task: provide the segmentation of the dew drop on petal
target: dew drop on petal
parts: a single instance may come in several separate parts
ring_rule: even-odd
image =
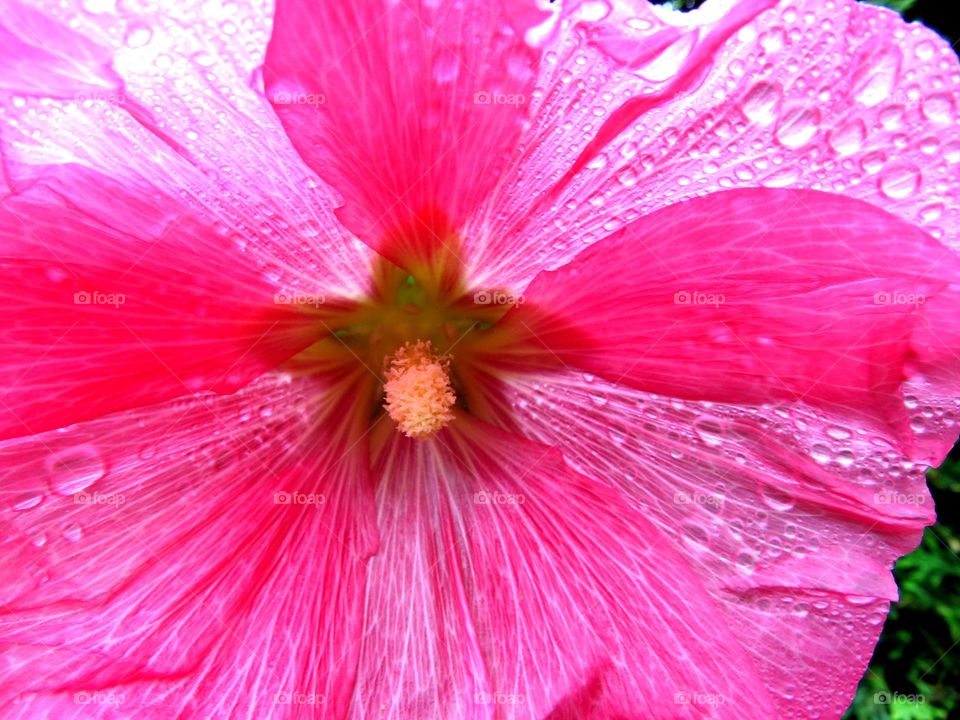
[[[786,491],[776,487],[765,485],[761,489],[761,495],[764,502],[769,508],[780,512],[784,512],[793,508],[795,504],[794,498]]]
[[[809,108],[794,108],[785,114],[776,131],[776,139],[785,146],[794,149],[804,146],[815,136],[819,128],[820,114],[818,110]]]
[[[125,37],[125,42],[129,48],[138,48],[146,46],[152,40],[152,31],[148,26],[136,24],[130,26]]]
[[[776,84],[761,82],[753,87],[744,99],[742,107],[744,114],[750,120],[764,126],[772,124],[776,120],[780,103],[782,98],[782,91]]]
[[[880,104],[890,96],[898,81],[901,56],[898,50],[892,49],[879,57],[866,59],[854,76],[854,96],[857,101],[871,107]]]
[[[840,155],[849,155],[858,151],[861,147],[864,141],[866,134],[866,128],[862,120],[856,120],[832,131],[829,136],[828,141],[831,147]]]
[[[879,184],[882,193],[892,199],[902,199],[913,195],[919,189],[921,176],[919,169],[912,165],[901,164],[889,167],[880,175]]]
[[[19,494],[13,498],[11,502],[11,506],[14,511],[23,511],[31,509],[39,505],[43,500],[43,494],[35,492]]]
[[[938,124],[948,124],[954,119],[955,113],[955,108],[953,99],[948,94],[935,94],[925,99],[922,104],[922,112],[926,118]]]
[[[52,491],[61,495],[71,495],[86,489],[99,480],[105,475],[106,469],[105,463],[99,451],[91,445],[83,445],[69,450],[57,453],[49,458],[46,465],[49,484]]]

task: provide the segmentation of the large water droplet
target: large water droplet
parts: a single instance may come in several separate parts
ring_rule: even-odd
[[[955,112],[954,100],[948,94],[935,94],[925,99],[922,104],[922,111],[925,117],[934,122],[940,124],[948,124],[953,120]]]
[[[854,79],[854,96],[857,101],[868,106],[875,106],[887,99],[891,94],[898,81],[901,56],[898,50],[890,49],[879,57],[866,59],[855,74]]]
[[[721,446],[723,439],[723,428],[721,422],[715,418],[706,415],[696,418],[693,422],[693,428],[699,438],[707,445],[713,447]]]
[[[772,83],[760,82],[753,87],[744,99],[742,108],[745,116],[752,121],[765,126],[772,124],[777,118],[782,95],[780,87]]]
[[[764,485],[761,489],[761,495],[764,502],[769,508],[780,512],[784,512],[792,509],[795,505],[795,501],[792,495],[786,491],[782,489],[768,485]]]
[[[866,134],[866,128],[864,122],[858,119],[832,131],[829,136],[828,141],[831,147],[840,155],[849,155],[855,153],[862,147]]]
[[[65,451],[57,453],[48,460],[47,467],[50,487],[56,493],[62,495],[70,495],[84,490],[103,477],[106,471],[106,467],[103,458],[97,449],[89,445],[84,445]]]
[[[891,199],[902,199],[913,195],[919,189],[921,177],[919,169],[915,166],[907,164],[898,164],[888,168],[880,175],[879,185],[882,192]]]
[[[820,118],[819,110],[812,108],[794,108],[787,112],[784,116],[776,131],[776,137],[785,146],[793,149],[801,147],[809,142],[816,134],[819,128]]]

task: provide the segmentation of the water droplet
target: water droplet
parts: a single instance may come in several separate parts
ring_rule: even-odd
[[[619,183],[625,187],[632,187],[637,184],[639,178],[636,169],[629,167],[620,171],[616,176]]]
[[[783,48],[785,40],[785,33],[780,27],[774,27],[763,33],[760,37],[760,42],[767,54],[774,54]]]
[[[819,128],[820,118],[819,110],[812,108],[793,108],[785,114],[776,131],[776,137],[785,146],[793,149],[801,147],[809,142],[816,134]]]
[[[954,119],[955,109],[953,98],[946,94],[935,94],[925,99],[922,104],[922,111],[925,117],[938,124],[948,124]]]
[[[97,449],[89,445],[84,445],[56,454],[48,459],[47,466],[50,488],[56,493],[62,495],[71,495],[85,489],[103,477],[106,471],[104,460]]]
[[[866,128],[864,122],[858,119],[832,131],[828,137],[828,141],[831,147],[840,155],[849,155],[858,151],[861,147],[866,135]]]
[[[898,81],[901,56],[898,50],[890,49],[880,56],[866,59],[854,75],[854,96],[857,101],[868,106],[875,106],[887,99],[891,94]]]
[[[693,421],[693,428],[699,438],[707,445],[712,447],[716,447],[722,445],[723,435],[723,428],[721,422],[715,418],[708,416],[700,416]]]
[[[952,142],[943,147],[943,157],[952,164],[960,163],[960,142]]]
[[[764,502],[769,508],[780,512],[784,512],[792,509],[795,505],[795,500],[791,494],[783,489],[768,485],[763,485],[761,489],[761,495]]]
[[[138,48],[146,46],[152,38],[152,31],[148,26],[137,24],[129,26],[125,39],[127,46],[131,48]]]
[[[886,155],[883,153],[878,151],[869,154],[861,160],[861,167],[866,173],[874,174],[880,171],[886,161]]]
[[[914,52],[917,58],[923,61],[928,61],[934,56],[935,50],[933,44],[929,41],[922,41],[914,48]]]
[[[39,505],[43,500],[43,493],[32,492],[28,493],[24,493],[14,497],[10,505],[14,511],[23,511],[31,509]]]
[[[742,108],[745,116],[752,121],[764,126],[772,124],[777,118],[782,95],[780,87],[772,83],[760,82],[751,89],[744,99]]]
[[[63,537],[72,542],[79,542],[83,536],[82,528],[77,523],[68,523],[63,530]]]
[[[920,212],[920,216],[923,222],[927,223],[935,221],[940,218],[945,208],[945,206],[941,203],[936,203],[925,206]]]
[[[838,426],[831,426],[827,431],[828,436],[836,440],[845,440],[851,438],[851,432],[846,428]]]
[[[880,190],[888,197],[892,199],[902,199],[913,195],[919,189],[921,177],[919,169],[915,166],[906,164],[899,164],[892,166],[884,171],[879,180]]]

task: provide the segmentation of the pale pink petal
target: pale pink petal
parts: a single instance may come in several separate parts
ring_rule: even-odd
[[[1,445],[4,498],[0,518],[7,541],[0,565],[0,643],[5,661],[0,668],[0,693],[7,718],[203,717],[248,718],[342,717],[351,694],[359,649],[366,559],[377,547],[366,453],[357,416],[346,411],[344,389],[271,375],[231,397],[201,396],[116,415]]]
[[[871,655],[891,601],[898,595],[890,570],[895,560],[917,546],[923,526],[934,521],[934,508],[924,480],[926,465],[913,462],[866,426],[806,408],[747,408],[658,397],[592,377],[569,375],[515,381],[505,388],[503,410],[531,437],[562,448],[566,459],[578,470],[624,491],[633,506],[665,536],[664,545],[679,552],[700,578],[728,628],[750,658],[742,667],[757,671],[776,702],[775,712],[743,713],[743,717],[798,719],[839,717],[849,703]],[[960,412],[955,394],[911,399],[912,413],[931,432],[956,437]]]
[[[310,293],[317,281],[353,294],[363,289],[371,253],[363,244],[352,241],[333,215],[336,197],[299,158],[262,93],[256,70],[263,62],[272,9],[254,1],[186,0],[173,4],[116,3],[58,8],[57,18],[102,47],[118,85],[110,87],[56,92],[58,87],[26,82],[28,77],[0,65],[0,75],[18,87],[18,95],[1,100],[0,135],[5,164],[13,164],[11,183],[28,182],[53,164],[77,162],[124,182],[144,182],[194,205],[212,227],[282,289]],[[67,43],[54,43],[64,61],[95,74],[102,58],[93,58]]]
[[[284,301],[283,291],[190,207],[148,185],[123,187],[101,175],[72,166],[48,167],[47,178],[3,200],[0,206],[0,291],[7,316],[1,342],[0,437],[32,434],[115,411],[204,390],[233,391],[306,347],[325,331],[315,315],[337,299],[331,295],[308,312]],[[314,290],[321,302],[325,287]]]
[[[110,66],[110,54],[109,49],[71,28],[61,20],[48,16],[16,0],[9,0],[0,7],[0,94],[29,92],[42,88],[47,96],[75,97],[108,92],[118,87],[120,80]]]
[[[411,244],[449,242],[446,233],[459,228],[499,178],[505,155],[513,148],[532,97],[539,51],[524,42],[524,33],[549,16],[531,4],[497,0],[485,3],[386,3],[379,0],[360,0],[356,2],[286,0],[279,2],[263,74],[267,95],[304,160],[343,195],[345,204],[339,215],[352,231],[391,256]]]
[[[533,718],[731,718],[775,716],[767,692],[716,605],[684,559],[641,513],[629,508],[616,492],[571,470],[557,451],[463,417],[429,443],[406,440],[391,430],[374,462],[382,550],[370,564],[366,626],[352,717]],[[684,704],[691,694],[714,700],[711,706]]]
[[[666,75],[686,69],[674,56],[684,57],[682,44],[668,48],[644,66],[631,66],[622,47],[647,47],[628,40],[629,26],[620,14],[574,28],[557,54],[555,71],[538,79],[546,100],[533,114],[534,124],[518,145],[524,149],[483,216],[468,234],[489,239],[478,267],[521,289],[538,267],[557,267],[572,258],[587,243],[597,241],[639,216],[684,199],[727,188],[766,186],[814,188],[866,200],[926,229],[953,247],[959,247],[960,168],[960,69],[954,48],[921,24],[907,25],[896,12],[853,0],[784,0],[700,58],[696,81],[653,108],[639,103],[643,79],[654,65]],[[604,145],[582,155],[585,145],[604,135],[632,103],[632,120]],[[693,22],[707,22],[714,0],[687,16]],[[566,122],[585,131],[583,139],[561,129]],[[620,46],[594,41],[598,38],[622,38]],[[759,4],[745,2],[738,7],[759,9]],[[571,177],[571,168],[586,161]]]
[[[524,304],[505,318],[506,346],[489,359],[504,366],[576,367],[651,392],[685,398],[755,405],[767,403],[807,403],[888,428],[907,445],[922,441],[909,430],[901,385],[905,379],[928,372],[947,393],[960,390],[960,359],[949,344],[960,322],[960,261],[954,252],[915,227],[864,202],[812,191],[753,189],[718,193],[677,204],[645,217],[584,252],[563,268],[540,275],[527,290]],[[953,438],[933,437],[933,448],[915,447],[917,457],[927,459],[948,449]]]

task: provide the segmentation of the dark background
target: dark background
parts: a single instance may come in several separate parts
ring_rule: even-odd
[[[959,443],[942,466],[928,473],[928,483],[936,505],[938,522],[925,530],[920,548],[898,562],[894,571],[900,591],[900,601],[892,608],[871,661],[844,720],[960,720],[960,447]],[[887,6],[902,13],[907,20],[922,22],[953,43],[955,51],[960,47],[960,0],[871,0],[872,4]],[[704,0],[653,0],[660,3],[668,2],[681,9],[691,9],[702,4]]]

